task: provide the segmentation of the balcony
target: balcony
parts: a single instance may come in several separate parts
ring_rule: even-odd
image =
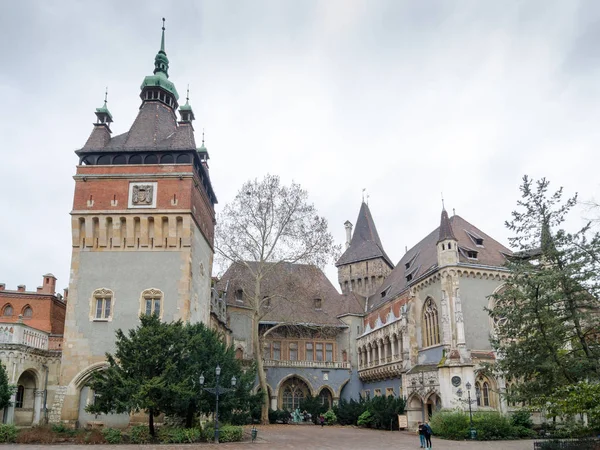
[[[381,362],[379,361],[371,361],[367,364],[361,365],[358,372],[359,376],[362,381],[374,381],[397,377],[401,375],[403,371],[403,366],[404,364],[402,358],[401,360],[398,354],[393,357],[389,356],[386,358],[382,358]]]
[[[20,323],[0,323],[0,346],[4,344],[15,344],[22,345],[43,350],[48,350],[49,346],[49,333],[32,328],[27,325]]]
[[[343,369],[350,370],[351,366],[349,362],[327,361],[314,361],[292,360],[264,360],[265,367],[297,368],[331,369]]]

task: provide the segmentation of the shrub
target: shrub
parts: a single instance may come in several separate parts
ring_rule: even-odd
[[[333,410],[329,409],[324,415],[325,423],[328,425],[333,425],[337,422],[337,418]]]
[[[358,419],[362,413],[366,410],[366,402],[361,397],[359,401],[352,399],[349,401],[344,400],[346,399],[341,399],[337,405],[333,407],[333,410],[336,415],[339,425],[357,425]]]
[[[150,435],[148,427],[145,425],[139,425],[131,428],[129,432],[129,436],[131,443],[136,444],[144,444],[150,442]]]
[[[18,432],[16,426],[12,424],[0,424],[0,442],[5,443],[16,442],[17,434]]]
[[[508,439],[516,437],[516,432],[512,426],[508,417],[496,412],[485,412],[481,413],[473,414],[473,425],[477,432],[477,440],[495,440]]]
[[[225,425],[219,428],[219,442],[238,442],[242,440],[243,434],[243,428],[240,426],[229,425]]]
[[[102,433],[107,443],[112,444],[118,444],[122,443],[122,434],[120,429],[111,428],[107,428],[102,430]]]
[[[404,399],[391,396],[377,396],[367,402],[367,409],[372,413],[373,419],[372,427],[380,429],[398,429],[398,424],[397,415],[404,412],[405,403]]]
[[[202,437],[202,431],[196,428],[192,428],[166,427],[161,427],[158,432],[158,436],[161,443],[194,443],[199,441]]]
[[[370,411],[366,410],[368,411],[363,412],[358,419],[357,424],[359,426],[371,427],[371,426],[373,422],[373,417]]]
[[[311,416],[312,422],[316,424],[319,416],[324,413],[328,410],[328,406],[321,403],[321,399],[318,397],[314,397],[311,395],[307,395],[301,402],[299,406],[300,411],[305,411],[312,415]]]
[[[270,409],[269,412],[269,422],[272,424],[278,423],[282,423],[286,424],[289,422],[290,418],[290,414],[288,411],[284,410],[278,410],[280,409],[274,410]]]
[[[431,419],[430,424],[434,435],[448,439],[457,440],[467,439],[469,436],[469,416],[461,411],[441,411],[434,414]]]
[[[251,424],[253,420],[250,412],[240,411],[231,414],[231,416],[229,420],[230,421],[232,425],[246,425]]]
[[[519,410],[511,413],[511,424],[516,427],[523,427],[529,429],[533,428],[533,423],[531,419],[531,413],[526,410]]]

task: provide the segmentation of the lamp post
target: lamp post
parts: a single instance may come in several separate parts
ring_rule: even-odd
[[[472,413],[472,404],[479,399],[480,393],[476,390],[476,399],[471,399],[470,390],[472,386],[468,380],[465,386],[467,390],[468,397],[466,400],[461,398],[463,393],[461,388],[458,389],[456,393],[460,401],[469,405],[470,427],[470,438],[475,439],[477,433],[473,426]]]
[[[225,388],[220,386],[219,384],[221,369],[218,364],[215,370],[216,378],[216,383],[214,388],[209,388],[203,387],[205,379],[202,373],[199,378],[200,386],[206,391],[216,396],[215,419],[215,423],[214,442],[218,444],[219,442],[219,427],[218,416],[219,396],[226,393],[235,390],[232,388]],[[234,375],[231,380],[231,386],[234,387],[237,381]]]

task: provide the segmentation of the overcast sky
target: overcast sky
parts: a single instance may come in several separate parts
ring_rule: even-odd
[[[270,173],[299,182],[328,221],[338,243],[344,243],[344,220],[356,221],[364,187],[384,248],[394,261],[438,225],[443,191],[447,207],[506,245],[508,234],[503,225],[516,203],[521,175],[545,176],[571,194],[578,191],[583,199],[600,198],[598,175],[600,122],[600,1],[554,1],[277,1],[32,1],[24,0],[0,4],[2,55],[0,63],[1,234],[0,279],[11,290],[24,283],[30,291],[41,284],[42,273],[55,273],[60,288],[68,286],[70,259],[70,216],[77,158],[73,151],[83,146],[92,129],[94,108],[101,106],[105,85],[109,88],[109,108],[114,117],[113,136],[128,131],[139,107],[139,87],[145,75],[151,74],[160,39],[161,16],[167,17],[166,49],[170,62],[170,76],[183,98],[189,82],[198,143],[205,127],[213,184],[219,200],[218,211],[233,197],[243,181]],[[337,287],[337,274],[332,265],[326,272]]]

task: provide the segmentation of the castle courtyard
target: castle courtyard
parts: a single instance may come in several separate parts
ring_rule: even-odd
[[[418,437],[414,433],[404,432],[388,432],[350,427],[329,427],[281,425],[271,425],[263,427],[257,427],[259,430],[257,442],[253,444],[247,441],[239,443],[223,443],[218,445],[229,450],[238,449],[246,449],[254,447],[261,449],[298,449],[309,450],[332,449],[343,449],[380,450],[384,449],[405,450],[419,449]],[[513,441],[479,442],[439,440],[434,437],[432,441],[432,448],[447,450],[460,449],[464,450],[485,448],[487,450],[529,450],[533,448],[533,441],[529,440]],[[121,445],[117,447],[109,445],[102,445],[92,446],[97,450],[112,449],[117,448],[121,450],[129,449],[168,450],[214,447],[215,444],[157,445]],[[5,449],[34,450],[47,449],[49,445],[5,445]],[[64,445],[59,448],[76,448],[81,447],[76,445]]]

